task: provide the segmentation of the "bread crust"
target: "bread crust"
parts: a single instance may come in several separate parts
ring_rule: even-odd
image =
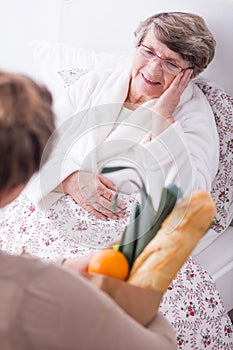
[[[136,260],[133,265],[127,282],[131,284],[146,288],[151,288],[160,291],[165,291],[193,250],[198,242],[207,230],[212,222],[216,211],[215,205],[210,195],[205,191],[194,191],[191,195],[180,202],[173,210],[170,215],[166,218],[157,234],[150,242]]]

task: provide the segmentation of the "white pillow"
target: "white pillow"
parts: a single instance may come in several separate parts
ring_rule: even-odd
[[[89,51],[84,49],[65,45],[61,43],[54,43],[42,41],[34,42],[29,45],[31,50],[33,67],[36,79],[45,83],[52,93],[55,100],[59,99],[65,88],[91,70],[97,70],[118,68],[123,67],[130,62],[131,58],[125,55],[120,55],[103,52],[98,53],[93,51]]]

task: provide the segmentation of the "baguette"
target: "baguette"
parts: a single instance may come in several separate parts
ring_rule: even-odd
[[[129,274],[128,283],[141,287],[154,289],[158,291],[165,291],[193,250],[198,242],[210,226],[216,212],[216,207],[210,195],[204,191],[194,191],[191,195],[180,202],[173,210],[170,215],[166,218],[154,239],[152,239],[135,261]]]

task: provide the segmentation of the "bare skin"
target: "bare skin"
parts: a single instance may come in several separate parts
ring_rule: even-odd
[[[105,220],[108,218],[114,219],[115,220],[124,216],[125,205],[122,201],[118,200],[117,204],[118,208],[116,212],[114,212],[112,201],[116,192],[116,186],[109,180],[103,176],[90,173],[82,171],[77,171],[69,176],[62,182],[62,186],[58,186],[60,187],[55,190],[59,191],[62,189],[63,192],[70,195],[80,206],[98,218]]]
[[[157,101],[154,107],[153,106],[153,111],[167,119],[173,119],[172,114],[174,110],[177,106],[180,100],[180,98],[185,89],[188,85],[189,81],[190,82],[193,71],[192,69],[188,69],[178,74],[175,78],[171,83],[169,87],[161,96]]]

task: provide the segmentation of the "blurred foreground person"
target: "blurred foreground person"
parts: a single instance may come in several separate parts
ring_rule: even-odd
[[[176,349],[174,331],[167,321],[158,312],[148,328],[143,327],[129,316],[105,294],[99,290],[79,274],[75,275],[60,266],[24,256],[13,256],[0,252],[0,349],[9,350],[90,349],[159,349]],[[52,108],[52,96],[46,88],[37,84],[25,76],[0,72],[0,204],[1,208],[15,199],[25,186],[33,173],[39,169],[41,157],[49,138],[54,130],[54,118]],[[88,261],[88,257],[71,260],[67,260],[64,264],[79,272],[85,271]]]

